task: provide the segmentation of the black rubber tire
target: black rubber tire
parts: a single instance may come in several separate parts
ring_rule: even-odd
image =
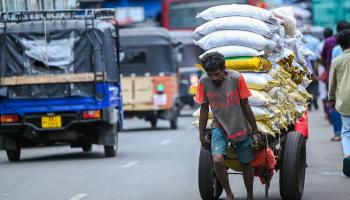
[[[174,116],[174,118],[170,120],[170,127],[173,131],[174,130],[178,129],[178,116],[176,116],[178,115]]]
[[[83,152],[91,152],[92,148],[92,144],[83,144],[82,148]]]
[[[6,150],[7,157],[10,162],[15,162],[20,160],[21,153],[21,149],[19,145],[18,144],[15,150]]]
[[[279,179],[280,187],[280,194],[283,200],[300,200],[302,197],[304,188],[306,165],[306,141],[304,137],[299,133],[294,131],[287,133],[286,138],[282,151],[282,155],[280,175],[280,181]]]
[[[105,145],[104,148],[105,157],[115,157],[117,154],[118,147],[119,141],[119,135],[117,131],[116,136],[116,142],[114,146],[112,145]]]
[[[155,117],[150,119],[151,127],[153,129],[155,129],[157,126],[158,119]]]
[[[199,159],[198,174],[198,183],[200,195],[201,196],[203,200],[217,200],[221,196],[223,189],[218,180],[217,183],[216,191],[214,193],[214,185],[213,183],[215,179],[215,175],[213,167],[211,152],[201,147]]]

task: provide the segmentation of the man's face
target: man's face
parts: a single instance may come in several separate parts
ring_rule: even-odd
[[[207,74],[211,80],[214,85],[217,86],[221,86],[221,84],[225,81],[225,77],[226,75],[225,70],[221,70],[219,69],[215,71],[208,71]]]

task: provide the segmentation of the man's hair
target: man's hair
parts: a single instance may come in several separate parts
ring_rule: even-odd
[[[337,36],[337,42],[341,47],[341,48],[345,50],[346,49],[350,48],[350,30],[348,29],[346,30],[344,30],[340,32]]]
[[[326,38],[333,36],[333,30],[330,28],[328,27],[324,29],[323,33],[324,39],[328,39]]]
[[[350,27],[348,22],[341,20],[343,21],[340,21],[338,22],[336,27],[337,33],[340,33],[342,30],[349,29],[349,27]]]
[[[210,71],[223,70],[221,71],[225,70],[225,59],[223,55],[217,52],[206,53],[202,58],[201,61],[203,67],[206,72]]]

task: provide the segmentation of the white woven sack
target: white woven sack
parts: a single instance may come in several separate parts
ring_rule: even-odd
[[[260,56],[265,54],[264,51],[259,51],[255,49],[243,46],[231,45],[227,46],[224,46],[211,49],[207,51],[203,54],[200,56],[200,60],[205,54],[213,52],[217,52],[221,54],[226,58],[233,57],[252,56]]]
[[[242,74],[244,78],[246,83],[250,89],[260,90],[264,90],[270,87],[269,84],[269,82],[273,80],[273,77],[270,75],[266,73],[240,73]]]
[[[267,22],[275,24],[279,23],[278,22],[278,20],[274,17],[270,11],[260,8],[254,6],[238,4],[231,4],[229,5],[225,5],[215,6],[207,9],[203,11],[196,16],[196,18],[201,18],[205,20],[212,20],[217,18],[233,16],[240,16],[249,17],[261,20]]]
[[[268,52],[271,52],[277,48],[277,43],[258,34],[246,31],[232,30],[222,30],[220,31],[216,31],[207,35],[199,40],[200,41],[195,41],[195,44],[198,45],[205,50],[213,49],[214,48],[223,46],[234,45],[249,47],[260,51],[265,50]]]
[[[224,17],[212,20],[196,28],[194,32],[201,35],[206,35],[213,32],[220,30],[240,30],[253,32],[264,36],[268,38],[273,38],[274,34],[278,32],[278,28],[280,28],[276,25],[269,25],[264,22],[260,20],[248,17],[245,17],[236,16],[232,17]]]
[[[285,27],[286,35],[293,37],[295,36],[297,30],[296,23],[297,23],[295,18],[294,15],[295,15],[294,12],[293,7],[281,7],[273,10],[271,12],[274,17],[278,18],[283,21],[282,22],[283,26]]]

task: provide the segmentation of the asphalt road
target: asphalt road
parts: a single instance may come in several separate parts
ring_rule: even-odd
[[[200,199],[197,183],[197,170],[199,149],[198,132],[191,124],[193,120],[189,114],[180,118],[178,130],[168,130],[169,123],[165,121],[160,121],[159,128],[152,130],[149,124],[137,119],[127,120],[125,126],[127,130],[121,133],[118,154],[116,158],[104,158],[103,147],[94,146],[92,152],[84,153],[79,149],[71,149],[67,146],[41,147],[23,149],[21,162],[9,163],[4,152],[0,152],[0,200],[140,200],[156,200],[160,199],[181,200],[193,200]],[[332,135],[331,127],[322,118],[322,112],[311,112],[310,117],[310,137],[307,143],[307,159],[308,165],[303,200],[350,200],[350,179],[343,176],[341,172],[342,168],[342,158],[340,143],[334,143],[329,140]],[[233,190],[239,199],[244,199],[245,193],[242,177],[238,175],[232,175],[230,179]],[[275,174],[270,191],[270,199],[275,200],[280,199],[278,187],[279,175]],[[264,199],[264,188],[256,177],[255,182],[255,199]]]

